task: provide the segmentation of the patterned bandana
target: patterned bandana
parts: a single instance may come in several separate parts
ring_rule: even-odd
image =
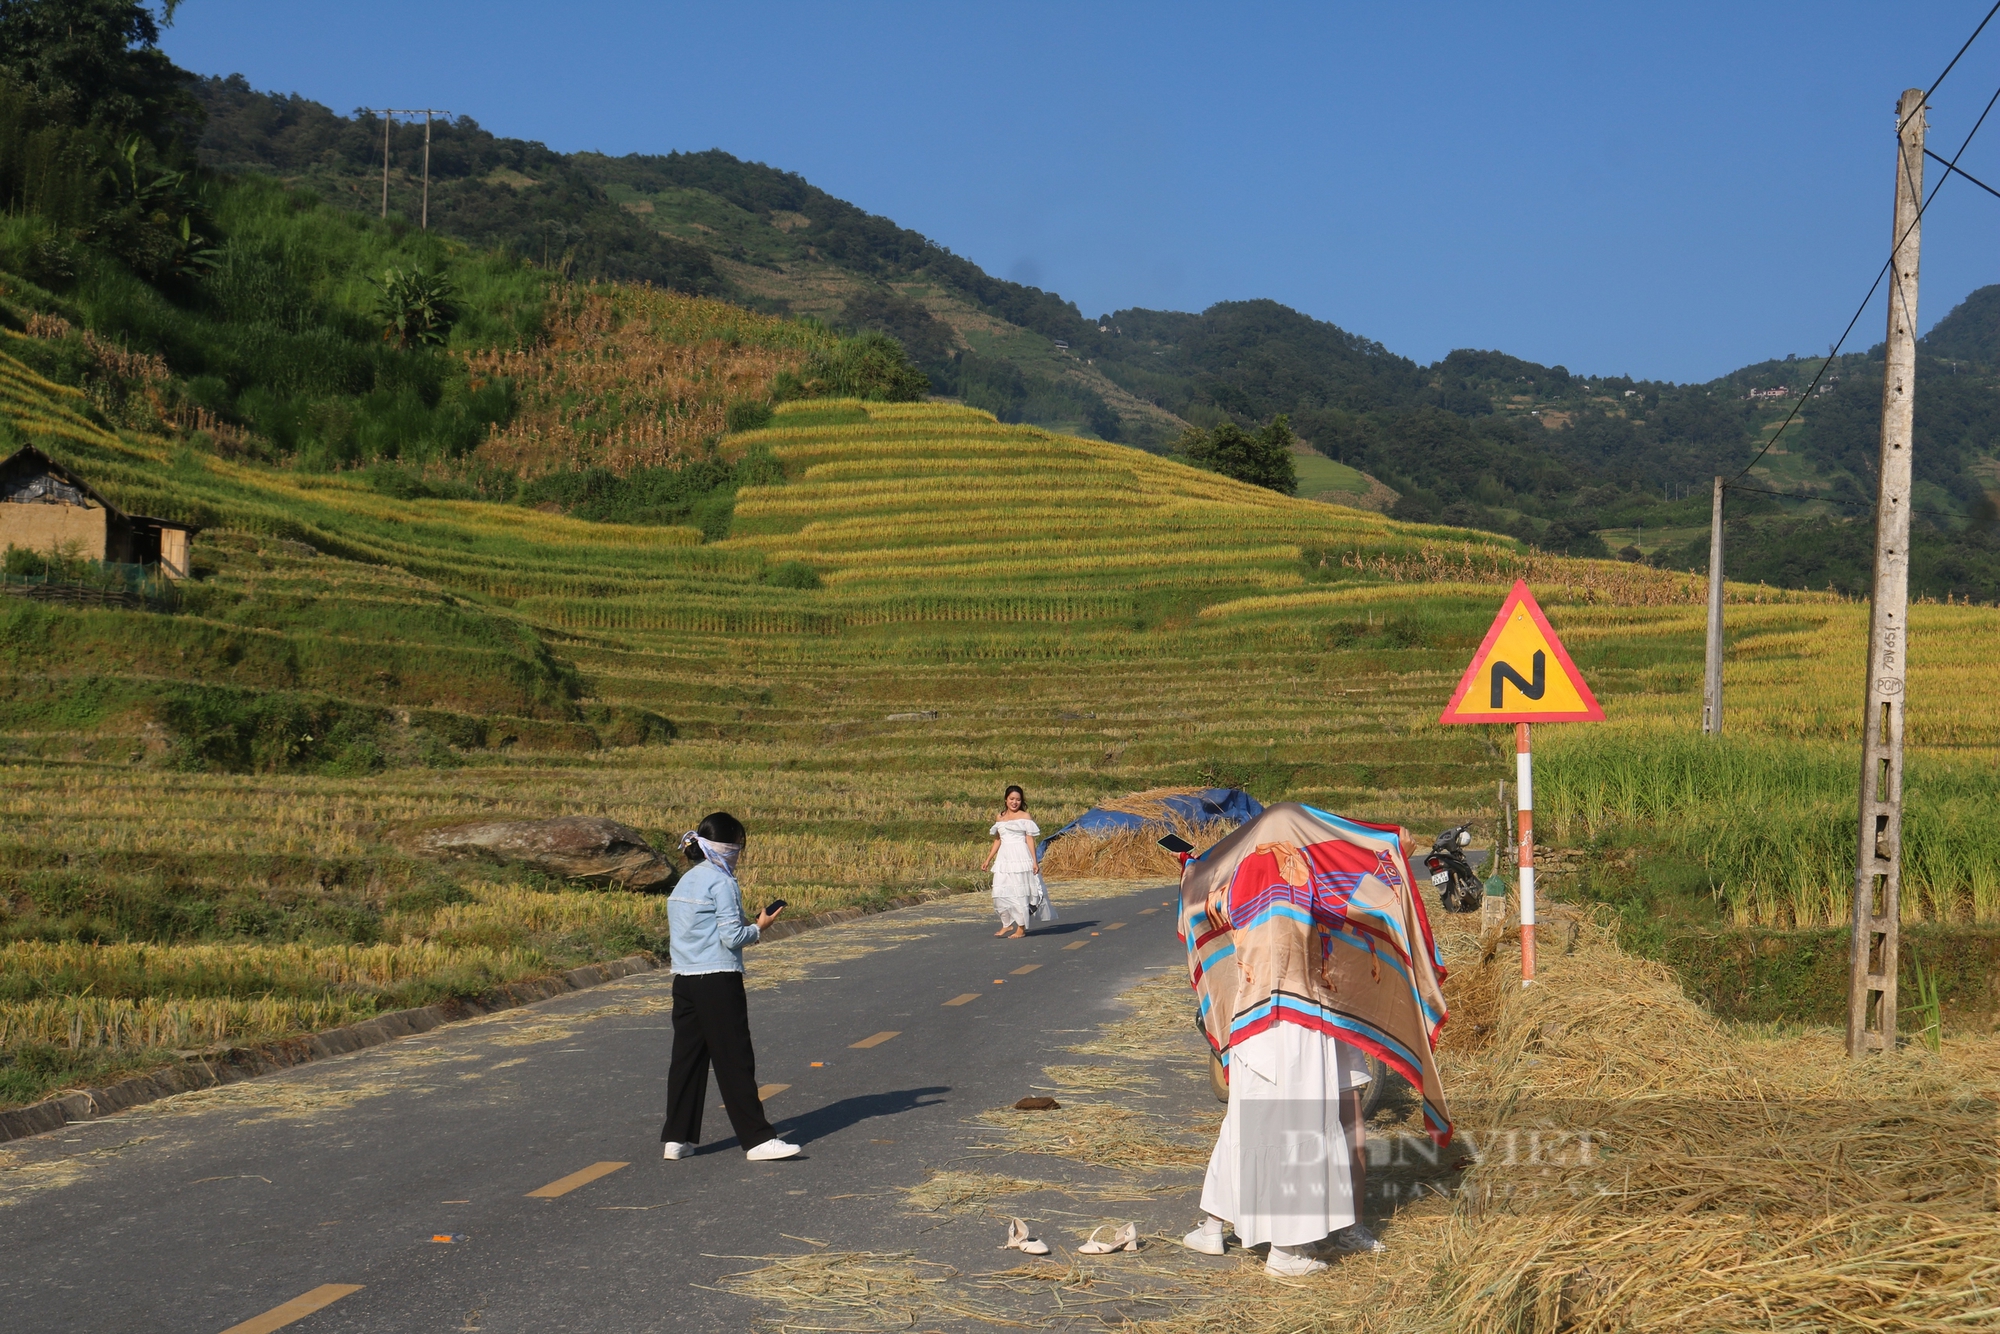
[[[744,845],[735,843],[717,843],[697,836],[695,842],[699,845],[708,861],[714,864],[726,874],[733,875],[736,862],[743,850]]]

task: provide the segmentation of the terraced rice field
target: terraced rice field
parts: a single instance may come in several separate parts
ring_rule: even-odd
[[[278,472],[107,431],[0,357],[0,409],[131,508],[200,521],[199,588],[179,614],[0,607],[0,755],[6,756],[0,928],[13,941],[105,940],[240,953],[238,960],[124,972],[132,1014],[97,1013],[30,959],[0,957],[0,1032],[130,1063],[163,1044],[240,1039],[311,1022],[312,1003],[355,1012],[660,943],[652,907],[489,868],[434,867],[398,850],[398,830],[456,818],[602,813],[666,839],[715,808],[735,810],[752,829],[743,875],[751,894],[782,893],[802,910],[974,886],[1001,786],[1020,781],[1046,830],[1108,795],[1176,783],[1232,783],[1430,832],[1463,819],[1494,819],[1495,784],[1512,773],[1511,737],[1498,728],[1439,728],[1435,716],[1513,579],[1527,577],[1608,711],[1613,765],[1574,728],[1541,732],[1553,828],[1579,839],[1622,822],[1699,824],[1722,807],[1660,790],[1698,713],[1703,580],[1684,575],[1522,553],[1503,538],[1409,525],[1248,487],[1118,446],[1055,436],[948,405],[806,404],[724,447],[769,449],[787,481],[740,492],[729,538],[704,545],[695,529],[607,526],[497,504],[390,500],[353,477]],[[1920,606],[1912,614],[1911,745],[1941,775],[1929,854],[1908,911],[1945,920],[1994,919],[2000,855],[1983,829],[2000,742],[2000,616],[1987,609]],[[1865,608],[1828,597],[1731,586],[1731,743],[1835,775],[1855,742]],[[374,710],[388,766],[276,763],[243,773],[175,770],[161,682],[222,692],[284,692]],[[1849,834],[1821,782],[1801,823],[1728,797],[1730,817],[1769,836],[1712,858],[1715,891],[1733,921],[1821,921],[1838,901]],[[409,950],[415,971],[330,980],[304,948]],[[141,1014],[174,975],[211,978],[175,1002],[209,1009]],[[263,977],[292,1011],[242,1004],[240,977]],[[783,561],[810,565],[817,589],[771,581]],[[1766,846],[1789,840],[1802,855],[1774,861]]]

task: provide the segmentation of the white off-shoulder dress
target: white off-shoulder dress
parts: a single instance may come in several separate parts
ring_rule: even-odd
[[[1031,925],[1031,900],[1035,879],[1035,860],[1030,841],[1041,834],[1038,825],[1030,818],[1023,817],[996,822],[989,831],[1000,838],[1001,846],[993,865],[993,900],[1003,926],[1018,926],[1024,929]]]

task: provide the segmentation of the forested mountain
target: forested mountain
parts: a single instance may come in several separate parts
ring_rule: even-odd
[[[1729,503],[1741,531],[1731,575],[1854,589],[1865,584],[1880,354],[1850,354],[1826,370],[1811,401],[1798,403],[1822,363],[1794,358],[1765,362],[1699,386],[1579,376],[1493,351],[1458,350],[1429,367],[1268,299],[1225,302],[1198,313],[1129,309],[1088,317],[1058,295],[991,277],[969,260],[784,171],[715,151],[610,157],[495,136],[463,117],[431,126],[429,216],[433,230],[575,276],[632,279],[897,338],[939,392],[1014,419],[1170,451],[1189,427],[1263,424],[1280,413],[1313,449],[1379,479],[1396,493],[1393,514],[1507,533],[1550,549],[1696,567],[1704,562],[1708,478],[1754,465]],[[1919,589],[2000,599],[2000,557],[1988,492],[2000,489],[2000,287],[1975,293],[1925,340],[1918,399]],[[347,117],[303,98],[259,93],[237,76],[188,79],[182,122],[203,118],[197,156],[210,170],[272,173],[336,206],[367,214],[381,210],[383,121],[365,112]],[[413,224],[419,212],[425,126],[399,120],[388,127],[390,215]],[[1775,449],[1758,451],[1795,406],[1799,411]]]

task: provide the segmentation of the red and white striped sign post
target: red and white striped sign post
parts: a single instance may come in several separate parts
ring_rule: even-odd
[[[1522,967],[1523,986],[1530,984],[1534,976],[1535,884],[1532,789],[1531,724],[1524,721],[1515,723],[1516,739],[1518,834],[1517,864],[1519,869]]]
[[[1523,987],[1534,981],[1534,932],[1536,917],[1532,783],[1531,724],[1537,722],[1603,721],[1603,712],[1524,582],[1516,582],[1440,718],[1441,724],[1515,723],[1516,745],[1522,969]]]

